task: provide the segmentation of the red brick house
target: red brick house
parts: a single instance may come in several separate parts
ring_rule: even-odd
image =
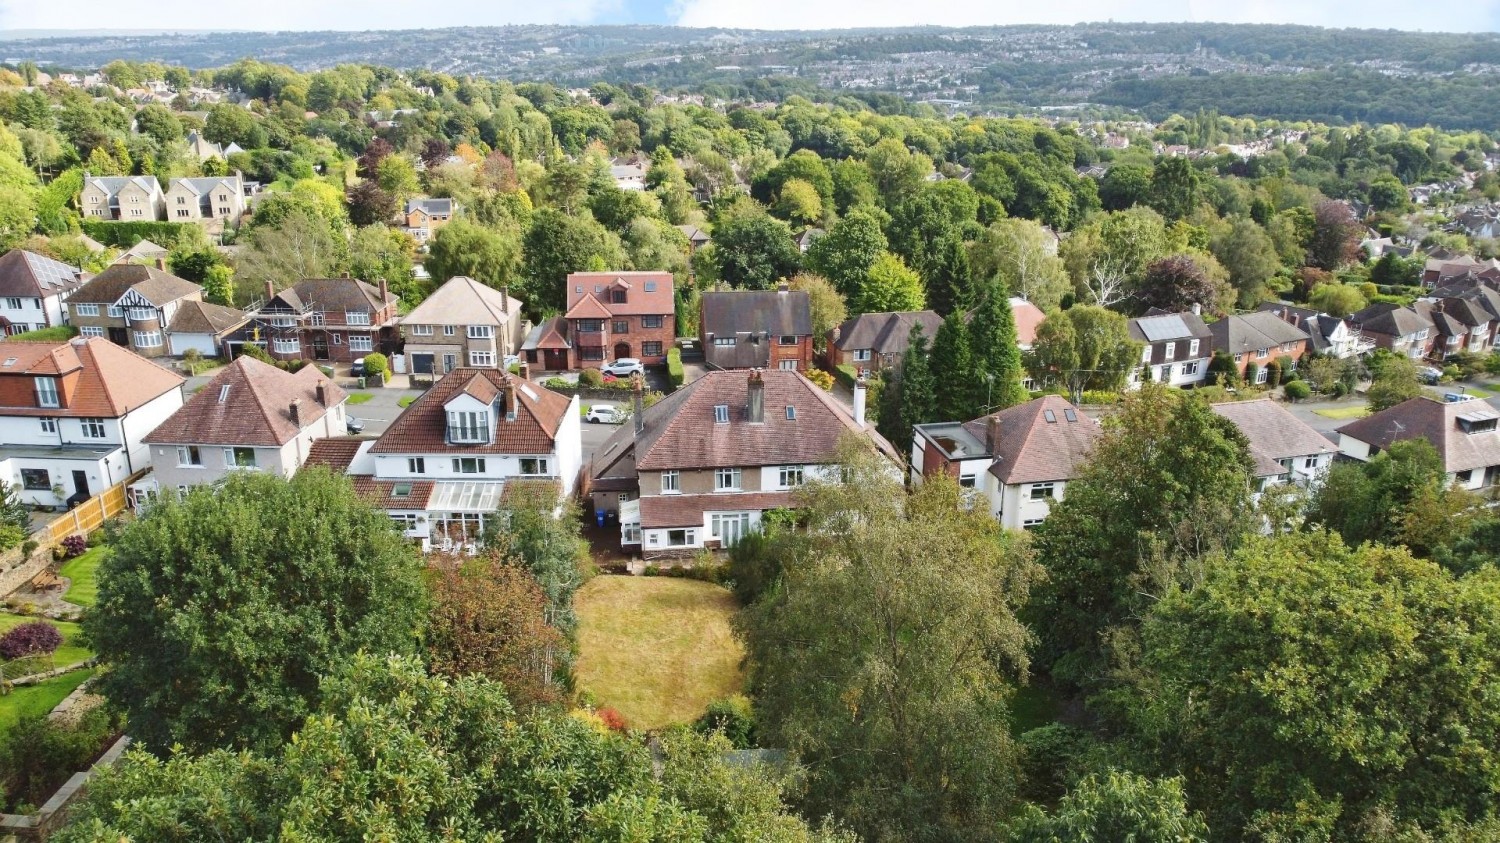
[[[553,371],[600,367],[612,359],[638,358],[646,365],[663,365],[676,335],[674,287],[672,273],[660,271],[575,272],[568,276],[564,315],[545,321],[534,328],[521,349],[528,363]]]
[[[389,355],[400,351],[401,343],[397,322],[397,297],[389,292],[385,280],[377,287],[354,278],[305,279],[278,293],[268,285],[268,300],[255,317],[248,341],[261,345],[276,360],[306,359],[321,362],[349,362],[375,351]]]
[[[1232,315],[1208,325],[1214,352],[1222,351],[1232,355],[1235,366],[1241,377],[1245,377],[1251,364],[1257,365],[1254,383],[1264,383],[1267,378],[1266,365],[1275,359],[1282,368],[1295,367],[1308,350],[1309,333],[1284,321],[1273,313],[1261,311],[1242,315]]]
[[[700,340],[708,367],[712,369],[771,369],[805,371],[813,367],[813,333],[808,292],[791,290],[784,283],[777,290],[751,291],[746,290],[705,292],[700,298]]]

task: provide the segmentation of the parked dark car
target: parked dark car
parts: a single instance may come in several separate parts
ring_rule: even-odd
[[[364,422],[358,418],[350,416],[346,420],[346,432],[351,435],[356,435],[362,433],[364,429]]]
[[[356,378],[364,377],[367,375],[364,357],[359,357],[352,362],[350,376]]]

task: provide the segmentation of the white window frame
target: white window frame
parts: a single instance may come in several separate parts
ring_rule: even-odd
[[[1152,348],[1150,344],[1147,344],[1144,348],[1142,353],[1141,362],[1144,364],[1149,364],[1152,359]]]
[[[369,335],[355,334],[349,334],[349,347],[352,352],[373,352],[373,339]]]
[[[156,348],[163,346],[163,336],[161,331],[132,331],[132,344],[138,348]]]
[[[1191,361],[1182,364],[1182,375],[1187,376],[1196,376],[1198,373],[1200,365],[1198,361]]]
[[[805,481],[805,465],[783,465],[778,468],[778,484],[780,488],[792,488],[803,485]]]
[[[300,337],[277,337],[272,339],[272,351],[281,354],[300,354],[301,350],[300,345]]]
[[[867,362],[871,360],[872,353],[871,349],[855,349],[852,353],[852,359],[856,362]]]
[[[177,447],[178,468],[203,468],[201,451],[197,446],[186,445]]]
[[[1027,496],[1029,500],[1051,500],[1055,499],[1055,482],[1048,482],[1028,484]]]
[[[476,368],[495,366],[495,353],[487,351],[469,351],[469,366]]]
[[[85,338],[94,337],[105,337],[105,330],[103,327],[91,326],[85,326],[80,328],[80,335]]]
[[[368,312],[358,311],[345,311],[345,324],[355,326],[367,326],[371,324],[371,317]]]
[[[70,306],[73,312],[74,316],[83,317],[96,317],[100,315],[100,306],[96,303],[81,303]]]
[[[466,331],[468,339],[493,339],[493,327],[488,325],[468,325]]]
[[[742,491],[742,471],[739,467],[715,468],[715,492],[737,492]]]
[[[40,425],[40,429],[43,434],[56,434],[58,431],[56,417],[43,417],[39,419]]]
[[[425,474],[425,457],[409,457],[407,461],[407,469],[409,474]]]
[[[56,377],[38,376],[35,380],[35,389],[39,407],[54,408],[60,407],[60,394]]]
[[[1199,354],[1200,344],[1200,340],[1196,339],[1189,340],[1189,350],[1188,352],[1189,356],[1196,356]]]
[[[729,405],[725,404],[718,404],[714,406],[715,424],[725,424],[729,423]]]
[[[453,473],[466,475],[471,474],[485,474],[487,465],[485,457],[455,457],[453,460]],[[472,466],[473,470],[468,470],[468,466]]]
[[[1176,341],[1165,343],[1164,347],[1165,351],[1164,356],[1164,360],[1170,361],[1175,359],[1175,355]]]
[[[258,455],[255,448],[242,446],[223,447],[223,456],[225,469],[253,470],[258,468]],[[246,452],[249,456],[249,461],[242,464],[239,460],[240,452]]]
[[[434,332],[434,326],[430,325],[411,325],[411,331],[414,336],[433,336]]]
[[[550,464],[549,459],[545,457],[522,457],[518,459],[519,473],[523,476],[550,476],[549,468]],[[528,466],[533,470],[527,471]]]
[[[661,493],[664,495],[677,494],[681,494],[680,479],[680,472],[675,470],[663,471],[660,476]]]

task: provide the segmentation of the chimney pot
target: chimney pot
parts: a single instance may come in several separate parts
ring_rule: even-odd
[[[1000,421],[996,415],[989,415],[986,420],[986,429],[985,444],[987,455],[993,456],[997,453],[1000,436]]]
[[[757,424],[764,423],[764,384],[760,370],[756,369],[750,371],[747,383],[747,416],[750,423]]]
[[[302,425],[300,417],[300,399],[293,399],[290,403],[288,409],[291,422],[299,429]]]
[[[156,265],[159,270],[163,271],[167,271],[167,263],[166,259],[162,257],[158,257],[156,260]]]
[[[1202,309],[1202,305],[1199,303],[1193,303],[1191,308],[1193,315],[1201,315]]]
[[[518,365],[518,373],[520,378],[524,380],[530,380],[530,374],[529,363],[523,358]]]
[[[865,378],[861,377],[856,380],[853,392],[853,413],[854,420],[859,427],[863,428],[866,424],[865,415],[866,410],[867,388]]]

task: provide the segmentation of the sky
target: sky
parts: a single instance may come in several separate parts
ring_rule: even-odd
[[[207,3],[193,0],[0,0],[0,29],[160,29],[318,30],[401,29],[518,23],[640,23],[768,29],[812,29],[930,24],[952,26],[1034,23],[1069,24],[1088,20],[1292,23],[1340,27],[1415,29],[1434,31],[1500,31],[1500,0],[1157,0],[926,0],[622,0],[445,0],[435,3],[413,3],[408,0],[262,0]]]

